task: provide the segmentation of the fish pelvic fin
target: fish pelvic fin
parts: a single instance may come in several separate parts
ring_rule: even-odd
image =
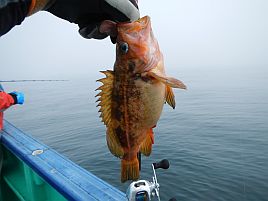
[[[100,92],[96,95],[96,97],[99,96],[98,100],[95,102],[99,102],[97,106],[97,107],[100,106],[99,112],[101,113],[100,116],[105,125],[108,126],[111,122],[111,113],[112,97],[112,93],[114,76],[114,72],[110,70],[106,70],[108,71],[99,71],[102,73],[106,75],[106,77],[101,79],[97,80],[97,82],[101,82],[103,85],[96,89],[102,91]]]
[[[151,156],[150,155],[152,151],[152,144],[154,144],[154,135],[152,127],[151,130],[150,128],[146,135],[146,137],[140,147],[140,151],[143,155],[147,156]]]
[[[108,147],[110,151],[114,156],[122,158],[124,154],[124,151],[121,145],[120,144],[119,140],[115,133],[114,133],[112,128],[108,128],[106,134],[106,138]]]
[[[165,99],[166,97],[166,101],[174,110],[176,105],[175,98],[172,88],[170,86],[166,85],[166,95]]]
[[[147,72],[147,76],[148,75],[155,78],[156,79],[173,88],[187,89],[186,85],[181,81],[177,79],[172,77],[168,77],[161,72],[157,69],[152,69],[151,71]]]
[[[139,163],[137,157],[133,158],[135,159],[129,161],[129,160],[122,159],[121,162],[121,182],[124,183],[126,181],[131,180],[135,180],[139,179]]]

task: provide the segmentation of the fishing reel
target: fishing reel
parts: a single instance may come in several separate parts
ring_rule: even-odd
[[[160,201],[159,189],[160,187],[159,183],[158,183],[155,170],[159,168],[166,169],[170,168],[169,167],[169,161],[165,159],[163,159],[163,160],[157,163],[153,163],[152,166],[153,174],[152,182],[145,180],[140,180],[132,182],[129,186],[127,190],[126,194],[128,201],[149,201],[156,200]],[[177,200],[173,198],[168,201],[175,201]]]

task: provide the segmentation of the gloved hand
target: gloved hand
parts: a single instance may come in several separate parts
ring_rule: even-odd
[[[22,105],[24,102],[24,94],[23,93],[14,91],[15,92],[8,93],[13,97],[14,101],[14,104],[18,104]]]
[[[79,25],[79,33],[84,37],[90,39],[90,38],[101,39],[107,37],[107,33],[100,33],[99,28],[102,21],[107,20],[111,20],[116,22],[133,21],[139,19],[139,12],[137,2],[137,0],[31,0],[36,1],[35,5],[32,5],[30,9],[30,14],[37,11],[41,9],[45,10],[60,18],[67,20],[70,22],[75,23]]]

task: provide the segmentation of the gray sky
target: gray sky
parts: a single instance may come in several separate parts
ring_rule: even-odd
[[[153,29],[165,58],[166,67],[169,72],[175,69],[186,70],[193,70],[205,68],[239,68],[268,68],[268,0],[170,0],[166,1],[154,0],[139,0],[141,16],[147,15],[151,17]],[[47,12],[39,12],[25,20],[21,25],[16,27],[7,34],[0,38],[0,79],[69,79],[81,77],[85,78],[91,75],[98,74],[99,70],[112,68],[115,57],[115,48],[108,39],[102,41],[86,40],[79,35],[77,26],[68,22],[55,17]]]

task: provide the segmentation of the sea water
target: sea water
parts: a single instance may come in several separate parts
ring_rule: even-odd
[[[165,158],[170,161],[170,168],[166,170],[157,170],[158,180],[161,186],[160,191],[162,200],[167,200],[172,197],[182,201],[190,200],[237,201],[243,200],[248,201],[268,201],[268,71],[263,68],[241,68],[235,69],[230,68],[222,69],[205,69],[193,70],[189,69],[184,71],[174,70],[170,75],[183,80],[188,87],[187,91],[175,89],[176,103],[176,110],[165,104],[162,115],[154,131],[155,135],[155,142],[151,156],[142,158],[141,178],[151,180],[152,176],[151,163]],[[125,192],[129,183],[121,184],[120,179],[120,161],[111,154],[106,146],[105,127],[100,121],[95,96],[98,92],[94,91],[99,85],[95,80],[101,78],[101,74],[94,74],[90,77],[80,79],[76,78],[65,82],[39,82],[3,83],[7,91],[17,90],[25,93],[25,104],[21,106],[15,106],[4,113],[6,119],[22,130],[48,145],[84,168],[116,187]]]

